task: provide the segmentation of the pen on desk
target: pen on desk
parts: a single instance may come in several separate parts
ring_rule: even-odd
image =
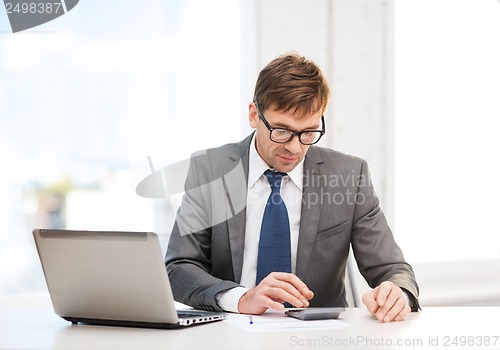
[[[251,315],[249,316],[250,324],[253,324],[253,316]]]

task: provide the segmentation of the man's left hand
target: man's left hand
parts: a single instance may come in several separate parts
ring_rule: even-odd
[[[384,281],[377,287],[363,295],[362,300],[370,313],[376,317],[379,321],[384,322],[399,321],[404,320],[411,310],[407,300],[403,294],[403,290],[389,281]]]

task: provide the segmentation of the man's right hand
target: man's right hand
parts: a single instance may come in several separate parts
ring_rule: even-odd
[[[309,307],[308,300],[312,299],[314,294],[296,275],[289,273],[277,272],[273,272],[266,277],[255,287],[247,291],[240,299],[238,303],[238,309],[241,314],[254,314],[256,315],[264,313],[267,309],[281,310],[285,309],[283,303],[287,302],[295,307]]]

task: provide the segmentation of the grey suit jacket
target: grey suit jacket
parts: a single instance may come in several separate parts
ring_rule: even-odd
[[[394,240],[371,184],[367,165],[364,160],[321,147],[311,146],[305,158],[303,196],[296,264],[296,274],[316,294],[310,302],[310,306],[346,306],[344,277],[349,249],[351,244],[360,271],[372,289],[388,279],[408,292],[414,306],[418,307],[418,288],[412,268],[404,259],[402,252]],[[241,142],[207,150],[192,156],[186,182],[185,192],[170,239],[165,260],[175,299],[196,308],[221,311],[216,301],[216,294],[237,286],[241,278],[244,248],[249,147],[252,139],[251,135]],[[255,221],[262,218],[247,218]]]

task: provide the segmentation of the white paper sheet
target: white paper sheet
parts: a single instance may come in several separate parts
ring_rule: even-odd
[[[226,322],[229,322],[238,327],[250,332],[268,332],[283,330],[323,329],[340,329],[349,327],[349,324],[339,320],[330,319],[328,320],[318,320],[304,321],[283,315],[285,313],[267,312],[265,314],[257,316],[253,316],[237,314],[229,314]]]

